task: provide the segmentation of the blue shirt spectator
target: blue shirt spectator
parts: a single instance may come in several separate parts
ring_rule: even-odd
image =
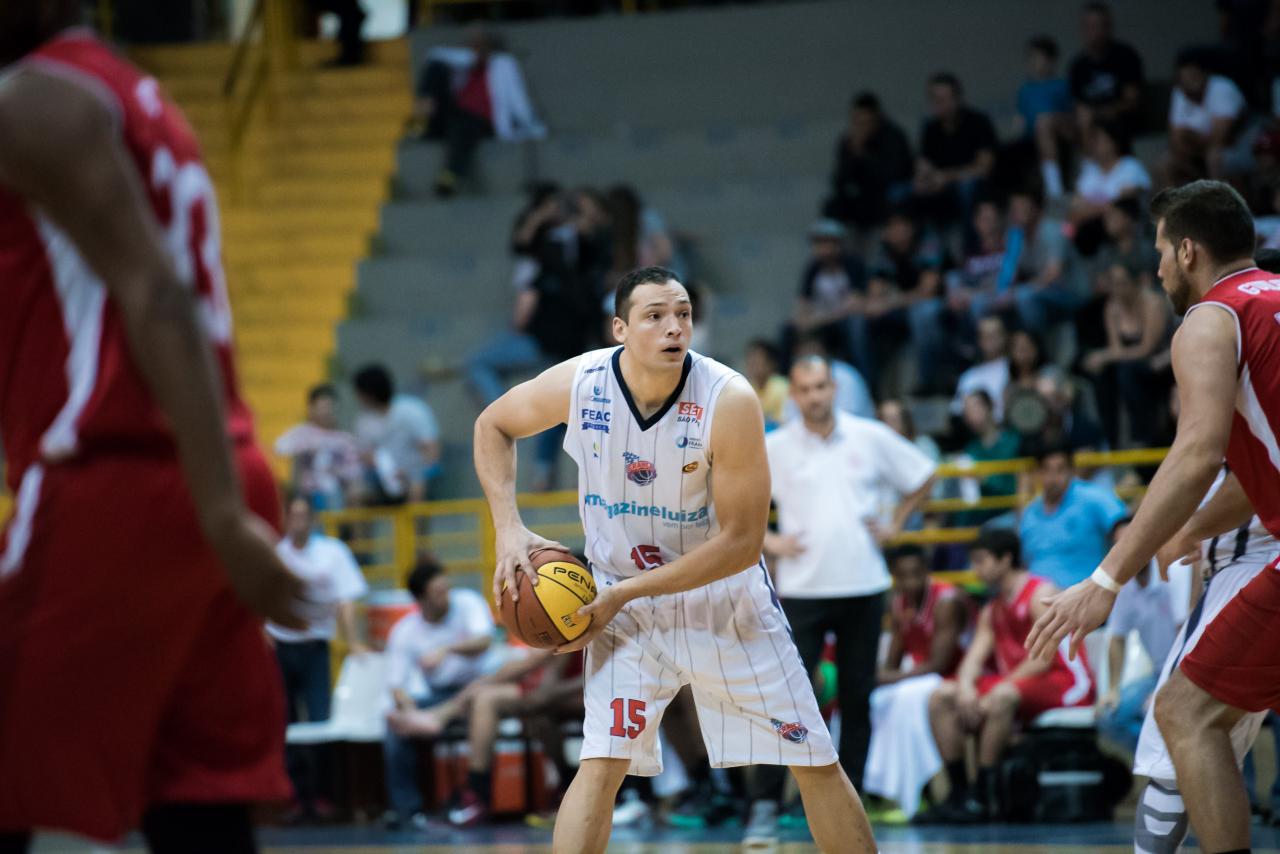
[[[1020,529],[1024,558],[1031,572],[1050,580],[1061,589],[1066,589],[1089,576],[1107,553],[1112,527],[1126,515],[1126,507],[1110,490],[1076,479],[1070,453],[1064,446],[1051,446],[1037,454],[1038,472],[1042,493],[1023,510]]]

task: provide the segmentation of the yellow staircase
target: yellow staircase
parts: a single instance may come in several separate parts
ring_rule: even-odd
[[[335,326],[345,315],[358,260],[365,255],[395,168],[396,145],[411,105],[410,66],[407,40],[371,44],[369,64],[356,68],[322,69],[318,65],[335,51],[332,44],[298,43],[296,69],[276,71],[257,105],[238,154],[230,149],[232,113],[221,92],[234,50],[230,44],[153,47],[132,50],[130,58],[155,76],[184,111],[200,139],[219,194],[226,272],[236,327],[236,342],[242,387],[257,417],[259,438],[266,447],[304,414],[306,388],[326,377],[328,359],[335,349]],[[278,474],[285,474],[284,461],[276,460]]]

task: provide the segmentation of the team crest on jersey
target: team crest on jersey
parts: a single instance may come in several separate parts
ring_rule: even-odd
[[[703,407],[691,401],[683,401],[678,404],[677,417],[677,423],[701,423],[704,411]]]
[[[625,463],[625,469],[627,478],[638,485],[643,486],[648,485],[656,479],[656,468],[653,462],[644,460],[632,453],[624,451],[623,455]]]
[[[771,719],[771,723],[780,736],[795,744],[803,743],[807,740],[808,730],[804,725],[798,722],[786,723],[778,719]]]

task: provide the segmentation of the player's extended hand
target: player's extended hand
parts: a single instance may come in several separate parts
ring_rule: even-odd
[[[496,541],[497,562],[494,578],[494,601],[500,601],[504,589],[509,587],[513,601],[518,601],[518,589],[516,573],[523,570],[529,577],[531,584],[537,586],[538,576],[532,569],[530,559],[531,554],[541,549],[552,548],[568,551],[563,545],[539,536],[523,526],[514,526],[497,532]]]
[[[1182,560],[1193,566],[1201,559],[1200,540],[1186,534],[1185,530],[1181,530],[1156,552],[1156,557],[1160,576],[1163,581],[1169,581],[1169,568],[1172,564]]]
[[[587,630],[575,640],[557,647],[556,654],[567,654],[583,649],[602,633],[609,623],[629,600],[621,585],[613,585],[600,588],[595,599],[590,603],[579,608],[576,614],[580,617],[591,616],[591,623]]]
[[[304,630],[308,624],[307,611],[316,609],[306,601],[306,584],[288,569],[276,554],[275,545],[278,536],[266,522],[246,510],[230,517],[225,521],[205,531],[234,590],[252,610],[276,625],[293,630]]]
[[[1064,638],[1070,635],[1069,658],[1074,659],[1085,636],[1105,622],[1114,605],[1116,594],[1111,593],[1089,579],[1085,579],[1068,589],[1041,600],[1048,608],[1034,624],[1024,644],[1032,657],[1048,661]]]

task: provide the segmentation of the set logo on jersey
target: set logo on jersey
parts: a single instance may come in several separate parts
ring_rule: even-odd
[[[808,730],[804,725],[798,722],[787,723],[777,719],[771,719],[771,723],[780,736],[793,743],[803,743],[807,740]]]
[[[653,462],[643,460],[637,455],[630,452],[624,451],[623,456],[626,465],[625,469],[627,478],[638,485],[643,486],[651,484],[656,478],[656,468]]]
[[[696,423],[700,424],[705,410],[702,406],[690,401],[683,401],[678,404],[677,415],[677,423]]]
[[[701,438],[682,436],[676,439],[676,447],[682,449],[701,450],[703,447],[703,442]]]
[[[605,433],[609,433],[609,424],[611,421],[611,412],[604,410],[599,410],[588,408],[583,408],[580,410],[581,416],[581,430],[597,430]]]

